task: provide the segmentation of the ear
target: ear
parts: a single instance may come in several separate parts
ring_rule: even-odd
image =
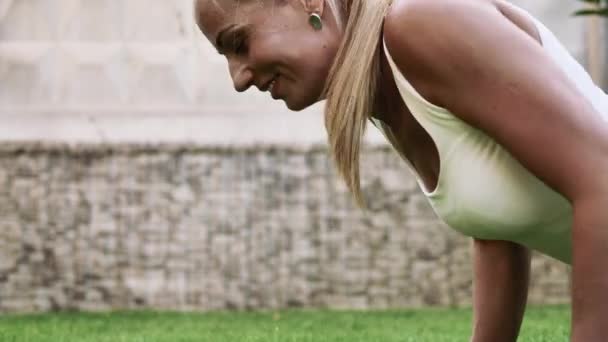
[[[309,14],[316,13],[320,16],[322,16],[324,8],[325,2],[325,0],[299,0],[303,3],[304,8]]]

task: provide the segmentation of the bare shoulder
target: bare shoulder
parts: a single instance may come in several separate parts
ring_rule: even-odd
[[[608,140],[605,125],[587,97],[583,95],[564,70],[531,35],[502,13],[493,0],[395,0],[384,22],[384,40],[394,62],[414,88],[429,101],[446,109],[455,116],[484,132],[507,150],[524,166],[543,181],[570,199],[591,193],[606,186],[599,183],[596,170],[607,168],[606,148]],[[576,170],[569,166],[576,165]]]
[[[397,38],[396,42],[405,36],[409,37],[408,41],[415,40],[416,34],[410,34],[404,35],[404,33],[424,33],[431,28],[441,30],[446,27],[450,27],[452,23],[464,20],[478,20],[477,15],[492,12],[498,13],[498,7],[496,2],[492,0],[436,0],[432,1],[424,0],[394,0],[385,20],[384,27],[386,38],[392,41]]]
[[[480,40],[491,40],[496,41],[508,21],[500,11],[495,0],[395,0],[385,19],[383,33],[386,46],[396,64],[421,94],[434,104],[445,107],[444,103],[436,94],[436,85],[443,85],[453,77],[477,77],[469,68],[459,69],[466,72],[454,73],[461,65],[470,63],[472,52],[479,58],[492,58],[491,51],[474,48]],[[493,32],[498,34],[491,37],[484,33]]]

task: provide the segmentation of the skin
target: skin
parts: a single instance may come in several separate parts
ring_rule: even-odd
[[[236,6],[233,0],[202,0],[196,2],[196,11],[197,21],[204,35],[227,59],[230,73],[236,90],[242,92],[254,86],[263,91],[268,81],[279,74],[275,90],[277,99],[283,100],[289,109],[296,111],[306,108],[322,99],[322,90],[340,41],[340,35],[335,21],[323,9],[322,3],[312,5],[298,0],[285,0],[272,2],[242,1]],[[313,12],[321,13],[324,29],[318,33],[308,24],[308,13]],[[239,29],[226,31],[222,35],[223,44],[216,44],[219,33],[233,25],[245,26]]]
[[[608,214],[605,209],[608,202],[608,126],[594,109],[535,40],[521,30],[498,9],[495,2],[478,0],[447,0],[441,1],[405,0],[395,3],[385,21],[385,37],[389,50],[394,52],[396,62],[412,84],[424,97],[449,110],[464,121],[488,134],[504,147],[524,166],[544,182],[567,198],[572,205],[574,214],[572,239],[573,247],[572,278],[572,341],[608,341],[608,273],[604,270],[608,261]],[[509,291],[518,292],[515,285]],[[484,341],[476,336],[473,340]]]
[[[530,273],[530,252],[527,248],[511,242],[482,240],[474,239],[473,250],[474,259],[473,324],[473,336],[472,341],[482,341],[503,342],[516,341],[522,321],[527,297]]]
[[[572,282],[573,286],[572,341],[608,341],[608,273],[604,270],[608,262],[608,183],[608,127],[572,83],[544,52],[534,25],[504,0],[395,0],[384,22],[384,37],[388,48],[399,69],[422,96],[494,138],[531,172],[570,201],[574,211]],[[230,5],[231,0],[217,0],[219,7],[210,0],[198,0],[197,17],[203,33],[226,57],[236,90],[243,91],[253,85],[263,88],[264,82],[274,75],[280,74],[277,92],[290,110],[301,110],[322,99],[326,79],[341,38],[336,22],[321,0],[279,0],[272,9],[244,3],[238,9]],[[528,249],[511,242],[474,240],[474,304],[475,314],[472,341],[516,341],[525,307],[529,278],[530,258]],[[396,137],[395,145],[412,163],[428,189],[435,188],[439,171],[439,157],[432,139],[416,121],[400,96],[385,56],[381,49],[381,69],[375,115],[390,126]],[[215,42],[219,32],[231,24],[248,24],[247,52],[218,46]],[[324,24],[323,31],[314,31],[306,21],[311,12],[320,13]]]

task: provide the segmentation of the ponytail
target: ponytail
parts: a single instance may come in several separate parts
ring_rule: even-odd
[[[344,180],[359,206],[364,207],[365,203],[360,186],[360,149],[367,122],[373,109],[377,84],[380,72],[380,50],[382,27],[384,19],[392,0],[349,0],[350,4],[346,7],[348,14],[348,19],[343,34],[343,40],[331,69],[326,87],[325,125],[327,130],[331,152],[339,173]],[[332,9],[336,7],[335,0],[328,0],[334,5]]]

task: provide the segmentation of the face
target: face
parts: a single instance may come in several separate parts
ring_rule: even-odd
[[[237,91],[244,91],[254,85],[261,91],[268,91],[274,99],[283,100],[289,109],[296,111],[301,110],[321,100],[326,80],[339,44],[340,36],[339,31],[328,9],[322,11],[321,16],[324,26],[322,30],[317,31],[308,23],[309,13],[302,4],[302,0],[272,0],[254,1],[232,0],[197,0],[196,7],[198,24],[205,36],[227,60],[231,77]]]

